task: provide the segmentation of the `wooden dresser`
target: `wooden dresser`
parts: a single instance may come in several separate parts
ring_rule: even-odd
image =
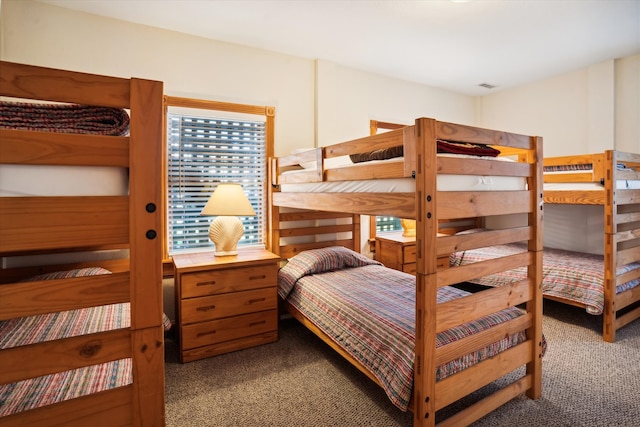
[[[376,260],[388,267],[415,275],[416,271],[416,244],[415,237],[406,237],[402,236],[402,231],[390,232],[378,233],[376,237]],[[449,256],[443,256],[438,258],[437,267],[440,269],[449,267]]]
[[[276,341],[278,336],[277,293],[277,274],[279,266],[279,257],[264,249],[239,249],[238,255],[217,257],[211,252],[174,255],[173,260],[175,271],[175,290],[180,362],[187,362],[254,346]]]

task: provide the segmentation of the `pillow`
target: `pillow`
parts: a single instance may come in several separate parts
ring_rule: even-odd
[[[353,268],[368,265],[380,265],[382,264],[347,248],[339,246],[334,246],[325,248],[315,249],[304,251],[291,258],[287,264],[281,268],[278,274],[278,293],[284,300],[290,292],[297,281],[304,276],[319,273],[334,271],[346,268]]]
[[[24,281],[33,281],[50,280],[72,278],[79,277],[83,277],[106,274],[111,274],[111,271],[105,269],[100,267],[90,267],[86,268],[73,269],[66,271],[62,271],[47,273],[42,274],[33,276],[23,280]]]

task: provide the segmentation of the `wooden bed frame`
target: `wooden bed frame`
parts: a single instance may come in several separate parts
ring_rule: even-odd
[[[503,388],[443,421],[440,425],[468,425],[523,392],[534,399],[541,395],[542,361],[543,348],[541,275],[542,267],[542,138],[532,137],[418,118],[413,125],[388,132],[275,159],[271,163],[271,201],[273,208],[271,250],[285,257],[304,249],[299,244],[281,249],[281,238],[285,233],[296,234],[281,227],[283,208],[305,209],[371,215],[385,215],[416,219],[417,274],[416,285],[416,353],[413,403],[414,425],[435,425],[437,411],[526,364],[526,374]],[[355,180],[415,176],[416,191],[409,193],[292,193],[277,191],[280,185],[289,182],[305,182]],[[521,304],[526,307],[525,324],[510,322],[481,335],[436,348],[436,334],[451,327],[504,308]],[[494,341],[498,337],[526,328],[528,339],[525,343],[442,381],[435,381],[436,366]],[[527,179],[528,190],[501,192],[457,192],[437,191],[436,174],[505,175]],[[527,266],[528,278],[511,286],[485,290],[453,302],[436,304],[436,292],[439,287],[455,284],[498,271],[504,271],[520,266]],[[436,139],[466,142],[526,150],[533,161],[495,162],[479,159],[436,158]],[[437,270],[437,258],[457,250],[527,240],[529,252],[472,266]],[[438,236],[438,218],[454,219],[519,213],[527,213],[527,225],[464,235]],[[325,159],[400,145],[404,147],[404,161],[330,169],[325,167]],[[283,174],[287,169],[298,168],[305,162],[316,162],[320,167],[291,174]],[[309,322],[297,316],[307,327]]]
[[[616,268],[634,262],[640,262],[640,189],[616,189],[616,180],[640,180],[640,154],[627,153],[610,150],[603,153],[585,155],[544,158],[544,166],[566,166],[593,165],[591,170],[576,170],[571,173],[554,174],[544,173],[544,181],[551,183],[598,183],[603,184],[601,191],[568,190],[556,190],[544,189],[544,201],[548,204],[598,205],[603,207],[604,221],[604,265],[605,272],[603,326],[603,340],[609,342],[615,342],[617,330],[640,317],[640,285],[617,295],[615,286],[640,277],[640,270],[618,275]],[[617,169],[616,164],[626,164],[626,169]],[[576,304],[559,298],[552,298],[565,303]]]
[[[125,167],[129,173],[129,196],[0,197],[0,256],[5,257],[113,250],[125,254],[123,258],[100,262],[100,266],[111,270],[112,274],[87,278],[54,280],[44,288],[42,284],[19,282],[22,278],[35,274],[97,264],[93,262],[2,269],[0,275],[0,320],[109,304],[131,302],[131,327],[35,344],[0,351],[0,382],[4,384],[115,360],[131,358],[133,382],[129,385],[3,417],[0,422],[4,427],[28,425],[111,425],[164,426],[164,343],[162,322],[161,219],[161,161],[163,114],[163,84],[157,81],[117,78],[4,62],[0,62],[0,95],[15,98],[123,108],[130,110],[130,137],[84,135],[0,129],[1,162],[5,164]]]

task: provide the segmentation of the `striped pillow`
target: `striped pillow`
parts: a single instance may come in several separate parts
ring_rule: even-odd
[[[287,264],[279,270],[278,281],[278,293],[284,300],[292,289],[297,280],[307,275],[339,270],[346,268],[354,268],[372,264],[381,265],[380,263],[345,247],[337,246],[304,251],[291,258]]]

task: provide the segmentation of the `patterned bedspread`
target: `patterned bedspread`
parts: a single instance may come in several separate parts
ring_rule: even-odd
[[[343,248],[327,248],[302,253],[293,258],[279,273],[279,293],[351,355],[369,369],[380,382],[391,401],[400,409],[406,410],[412,394],[413,380],[415,329],[415,276],[387,268],[372,260]],[[443,379],[526,339],[524,332],[501,340],[480,351],[470,354],[439,367],[437,371],[437,380]],[[523,312],[515,308],[495,313],[479,320],[453,328],[437,335],[437,347],[441,346],[519,316]],[[446,286],[438,291],[438,303],[468,295],[465,291]],[[348,253],[349,260],[340,259],[344,253]]]
[[[604,306],[604,260],[603,256],[575,252],[549,248],[545,248],[543,256],[543,295],[558,297],[584,305],[588,313],[595,315],[602,314]],[[526,250],[525,244],[510,244],[506,245],[476,249],[452,254],[450,258],[451,265],[456,266],[468,264],[494,258],[518,253]],[[526,275],[525,267],[504,272],[490,275],[474,280],[473,283],[492,287],[499,286],[510,282],[524,279]],[[640,285],[640,279],[618,285],[615,292],[619,293]],[[618,274],[640,268],[640,264],[634,263],[618,268]]]

